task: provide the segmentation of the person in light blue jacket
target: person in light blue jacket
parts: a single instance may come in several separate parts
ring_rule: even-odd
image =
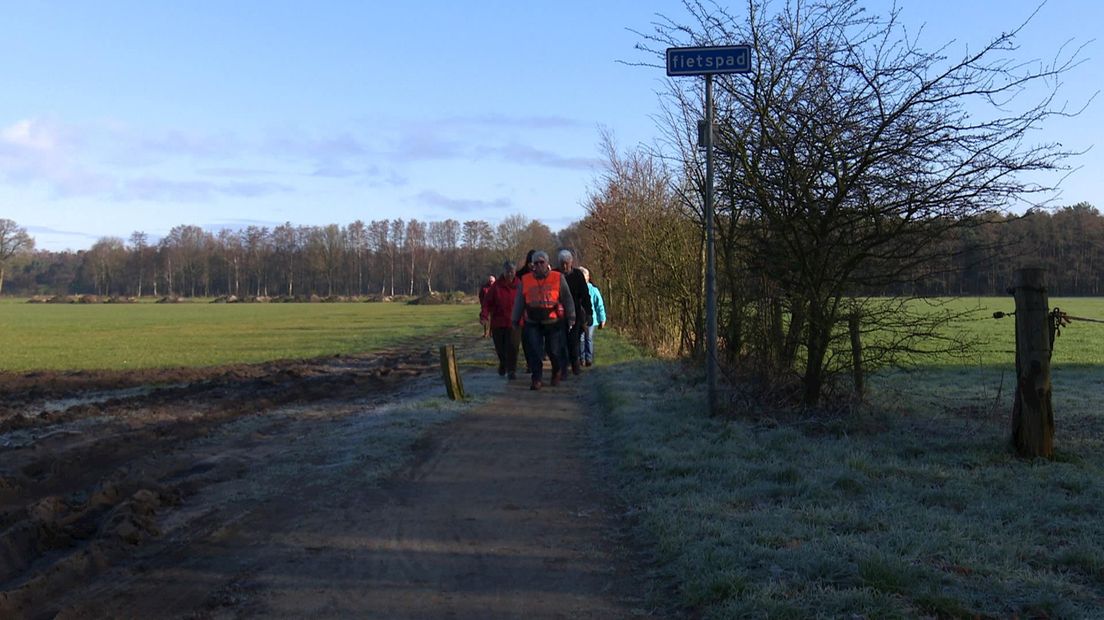
[[[604,328],[606,321],[606,315],[603,298],[599,289],[591,282],[589,270],[585,268],[580,268],[586,279],[593,309],[593,315],[580,335],[581,339],[580,355],[583,365],[588,367],[593,365],[593,339],[595,330]]]

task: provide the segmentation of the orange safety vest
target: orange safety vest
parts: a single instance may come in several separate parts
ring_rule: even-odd
[[[552,324],[558,322],[562,317],[562,307],[559,301],[561,272],[550,271],[547,277],[539,279],[531,272],[524,275],[521,279],[522,290],[526,308],[526,320],[543,324]]]

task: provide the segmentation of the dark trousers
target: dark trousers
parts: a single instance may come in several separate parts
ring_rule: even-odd
[[[523,331],[523,338],[526,343],[526,357],[534,380],[542,380],[543,362],[544,355],[547,350],[551,363],[553,376],[566,366],[566,359],[564,336],[564,329],[562,323],[547,325],[535,324],[526,322]]]
[[[568,360],[573,366],[580,363],[580,351],[581,337],[582,333],[585,328],[581,321],[578,321],[573,328],[568,331],[564,322],[565,335],[567,344],[567,354]]]
[[[503,328],[492,328],[491,333],[493,340],[495,350],[499,360],[499,366],[509,373],[515,373],[517,368],[518,350],[520,342],[520,329],[509,327]]]

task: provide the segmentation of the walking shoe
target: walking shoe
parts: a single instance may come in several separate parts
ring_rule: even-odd
[[[516,379],[516,373],[512,371],[510,372],[509,372],[507,376],[508,380],[512,380],[511,381]]]
[[[581,370],[579,362],[576,361],[571,364],[572,372],[575,375],[579,375],[581,374]]]
[[[542,387],[542,383],[540,380],[534,379],[531,384],[530,389],[531,390],[540,390]],[[555,380],[553,380],[553,383],[555,383]]]
[[[586,360],[583,364],[587,367],[591,367],[592,365],[592,361],[590,360]]]
[[[498,376],[502,376],[506,374],[506,369],[504,365],[499,365],[498,370]]]

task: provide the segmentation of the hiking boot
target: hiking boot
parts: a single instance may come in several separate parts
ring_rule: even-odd
[[[558,386],[561,380],[560,377],[560,373],[553,373],[551,381],[551,384],[553,387]]]
[[[534,379],[531,384],[530,389],[531,390],[540,390],[542,387],[542,383],[539,379]],[[553,380],[553,383],[555,383],[555,380]]]
[[[504,365],[499,365],[498,370],[498,375],[503,377],[506,373],[506,369]]]
[[[512,371],[510,372],[509,372],[507,376],[508,380],[512,380],[511,381],[516,379],[516,373]]]
[[[584,362],[584,366],[589,367],[593,366],[592,365],[592,361],[591,360],[587,360]]]

